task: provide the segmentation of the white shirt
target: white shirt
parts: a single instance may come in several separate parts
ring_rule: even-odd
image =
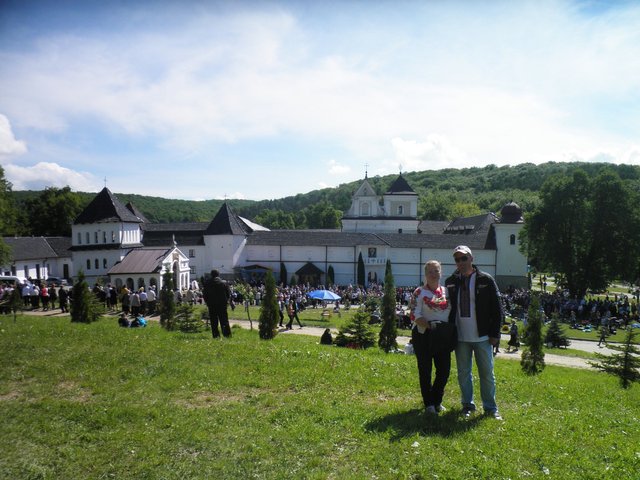
[[[441,285],[435,291],[423,286],[420,290],[416,297],[416,304],[413,312],[416,319],[421,317],[430,322],[447,322],[451,308],[447,296],[447,289]],[[419,333],[424,333],[424,329],[417,326]]]
[[[460,287],[458,290],[458,307],[456,317],[456,323],[459,341],[468,342],[479,342],[489,340],[487,335],[480,337],[477,326],[475,299],[475,288],[476,274],[474,270],[469,279],[470,312],[470,317],[460,317]]]

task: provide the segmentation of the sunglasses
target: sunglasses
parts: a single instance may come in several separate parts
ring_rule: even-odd
[[[464,256],[459,256],[454,258],[455,262],[457,263],[464,262],[465,262],[470,258],[466,255],[462,255]]]

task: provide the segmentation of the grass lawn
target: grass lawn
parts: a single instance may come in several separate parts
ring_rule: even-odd
[[[0,439],[0,479],[189,478],[224,479],[372,479],[515,479],[519,478],[604,479],[638,478],[640,467],[640,386],[622,391],[615,378],[595,371],[548,366],[540,376],[530,378],[521,373],[518,362],[498,359],[496,365],[498,400],[505,422],[500,422],[478,415],[466,421],[459,417],[459,392],[454,372],[445,395],[446,413],[435,419],[422,413],[415,357],[384,353],[376,348],[360,351],[317,345],[318,338],[282,334],[272,341],[261,341],[256,331],[233,328],[234,338],[212,341],[210,333],[190,334],[163,331],[155,322],[145,329],[122,329],[110,318],[88,325],[70,324],[69,319],[20,316],[15,324],[12,317],[0,317]]]

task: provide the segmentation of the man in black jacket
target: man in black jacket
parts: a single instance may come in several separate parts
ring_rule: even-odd
[[[204,300],[208,308],[212,333],[213,338],[221,337],[218,327],[219,322],[222,333],[225,337],[231,337],[231,331],[228,318],[227,306],[230,296],[230,289],[227,283],[220,278],[218,270],[211,270],[211,276],[205,280],[203,295]]]
[[[473,263],[473,256],[470,248],[462,244],[454,249],[453,256],[458,269],[445,282],[451,304],[450,321],[455,321],[458,333],[458,343],[455,351],[456,357],[458,380],[460,386],[463,415],[467,418],[477,409],[473,399],[472,360],[474,356],[478,370],[481,396],[485,414],[502,421],[495,399],[495,384],[493,354],[493,346],[499,342],[500,330],[504,317],[499,291],[494,279],[487,273],[480,271]]]

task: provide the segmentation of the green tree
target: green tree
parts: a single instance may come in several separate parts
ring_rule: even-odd
[[[0,165],[0,231],[4,236],[16,232],[14,231],[15,225],[15,207],[11,195],[11,183],[6,180],[4,176],[4,169]],[[6,265],[9,261],[11,257],[11,253],[10,249],[2,239],[0,235],[0,265]]]
[[[392,274],[391,262],[388,258],[386,262],[384,285],[384,292],[382,302],[382,309],[381,313],[382,319],[382,326],[379,334],[378,345],[387,353],[397,349],[397,331],[396,308],[396,295],[394,283],[394,278]]]
[[[540,301],[538,295],[532,295],[531,301],[528,311],[528,315],[527,326],[524,332],[524,336],[527,345],[522,354],[521,363],[521,367],[524,372],[529,375],[536,375],[542,372],[545,366],[542,338],[542,313],[540,309]]]
[[[291,229],[295,229],[295,223],[293,215],[290,213],[286,213],[281,210],[264,210],[255,217],[256,224],[257,223],[273,230]]]
[[[23,310],[24,306],[20,290],[16,285],[11,292],[10,297],[8,301],[8,306],[9,310],[13,313],[14,322],[16,322],[18,310]]]
[[[197,333],[201,331],[203,324],[201,318],[197,318],[194,314],[194,306],[188,302],[184,302],[177,307],[176,325],[179,330],[184,333]]]
[[[622,388],[627,389],[635,382],[640,382],[640,350],[635,344],[635,339],[636,333],[631,327],[627,331],[624,344],[620,345],[609,345],[609,348],[618,352],[609,356],[596,353],[599,362],[588,362],[593,366],[598,369],[618,377]]]
[[[354,315],[351,320],[339,330],[334,343],[339,346],[348,347],[358,349],[365,349],[375,345],[375,334],[368,323],[369,315],[364,309],[360,308]]]
[[[552,315],[550,324],[545,335],[544,342],[547,346],[550,346],[554,348],[567,347],[570,345],[570,341],[560,325],[558,315],[556,311]]]
[[[546,181],[542,188],[540,207],[527,217],[521,238],[523,251],[527,253],[533,265],[540,271],[556,271],[562,275],[571,294],[582,298],[588,289],[604,289],[611,280],[620,277],[624,280],[632,280],[638,273],[637,262],[629,262],[628,258],[637,258],[640,253],[640,244],[635,240],[640,234],[640,215],[636,207],[638,203],[638,193],[627,187],[616,174],[610,171],[604,171],[591,181],[583,170],[578,169],[570,176],[555,176]]]
[[[268,271],[265,278],[265,293],[261,303],[259,322],[259,335],[261,339],[267,340],[275,338],[277,331],[277,327],[279,315],[278,310],[279,312],[276,296],[276,292],[275,281],[271,272],[272,271]]]
[[[67,186],[61,189],[54,187],[47,188],[37,197],[26,202],[25,208],[30,224],[30,230],[32,235],[43,236],[71,236],[71,225],[82,209],[80,197]]]
[[[287,271],[286,266],[284,262],[280,262],[280,282],[282,286],[286,286],[287,284]]]
[[[176,318],[176,307],[174,289],[174,283],[173,272],[168,268],[163,274],[163,284],[159,296],[160,304],[159,308],[160,314],[160,325],[164,328],[170,331],[174,330],[176,327],[175,316]]]
[[[362,252],[360,252],[358,257],[357,270],[357,283],[358,285],[363,287],[365,284],[365,268],[363,259],[362,254]]]
[[[71,318],[71,322],[91,323],[98,320],[104,312],[103,305],[90,290],[84,276],[84,272],[81,270],[78,275],[78,281],[73,285],[72,292],[72,300],[70,308]]]
[[[304,211],[307,221],[307,228],[316,229],[334,229],[339,227],[342,215],[342,211],[335,209],[327,200],[323,200],[320,202],[312,205],[306,208]]]

